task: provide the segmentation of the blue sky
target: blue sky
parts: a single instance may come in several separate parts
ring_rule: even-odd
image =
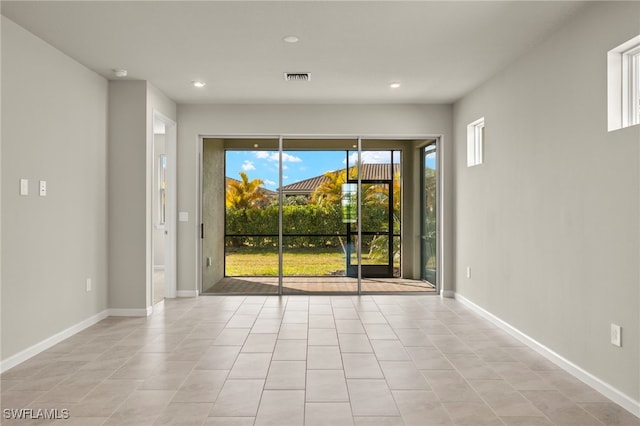
[[[283,183],[286,185],[323,174],[327,172],[346,168],[346,158],[345,151],[283,151]],[[226,151],[226,176],[238,179],[241,171],[245,171],[250,179],[258,178],[264,180],[264,187],[273,190],[278,188],[278,151]],[[362,151],[362,160],[366,163],[389,163],[391,159],[388,151]],[[349,152],[351,166],[357,159],[357,152]],[[394,160],[399,163],[399,152]]]

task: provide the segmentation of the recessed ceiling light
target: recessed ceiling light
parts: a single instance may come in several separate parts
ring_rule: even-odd
[[[193,81],[192,83],[194,87],[201,88],[207,85],[205,84],[207,83],[200,81]]]
[[[290,36],[286,36],[282,39],[287,43],[296,43],[300,40],[299,39],[297,36],[293,35],[288,35]]]
[[[112,71],[115,76],[120,78],[125,77],[129,74],[128,73],[127,70],[121,69],[113,69]]]
[[[391,82],[389,85],[390,88],[395,89],[399,88],[401,86],[399,82]]]

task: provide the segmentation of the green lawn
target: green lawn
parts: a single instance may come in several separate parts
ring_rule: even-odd
[[[344,275],[345,262],[344,254],[340,251],[322,251],[317,249],[309,250],[296,250],[295,252],[285,250],[283,254],[283,272],[285,276],[322,276],[335,274],[337,270],[342,272],[338,275]],[[253,250],[242,251],[242,253],[238,252],[226,253],[226,276],[278,276],[278,258],[277,251],[268,252]]]
[[[340,276],[344,275],[346,267],[344,255],[340,248],[322,248],[284,249],[283,256],[283,276]],[[226,276],[278,276],[278,254],[276,248],[271,249],[246,247],[229,250],[226,255]],[[370,260],[368,256],[363,254],[362,259],[363,265],[380,263],[376,260]],[[352,256],[353,265],[357,263],[355,252]],[[399,268],[399,262],[394,267]]]

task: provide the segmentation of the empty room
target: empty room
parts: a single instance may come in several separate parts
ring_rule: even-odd
[[[430,425],[640,425],[640,1],[7,1],[1,1],[0,403],[2,424],[127,425],[425,426]]]

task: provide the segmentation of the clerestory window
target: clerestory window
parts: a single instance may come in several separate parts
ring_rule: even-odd
[[[640,45],[623,53],[623,113],[626,117],[626,125],[629,126],[640,124]]]
[[[470,123],[467,127],[467,167],[479,165],[483,163],[483,151],[485,132],[485,122],[484,117]]]
[[[635,125],[640,124],[640,35],[609,51],[607,59],[608,75],[608,130],[611,131]]]

